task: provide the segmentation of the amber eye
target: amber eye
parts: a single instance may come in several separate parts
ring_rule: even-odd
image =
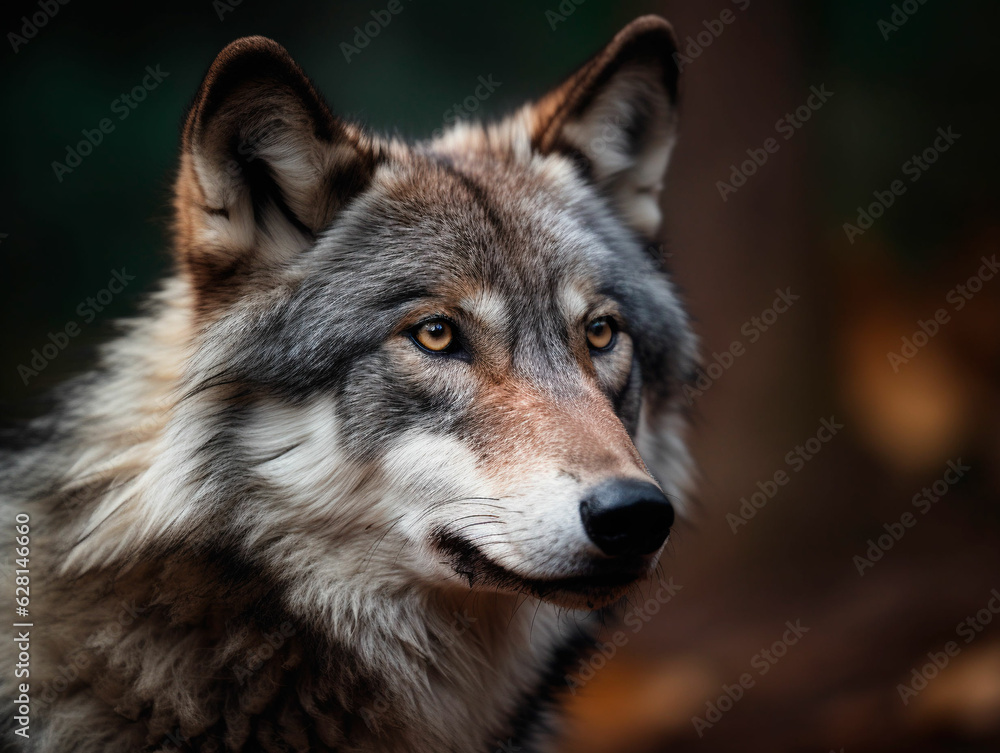
[[[429,351],[437,353],[447,351],[454,341],[453,327],[445,320],[432,320],[417,326],[412,332],[413,338],[420,346]]]
[[[593,320],[586,328],[587,337],[590,347],[597,350],[604,350],[610,348],[614,341],[615,330],[613,322],[609,317],[603,317]]]

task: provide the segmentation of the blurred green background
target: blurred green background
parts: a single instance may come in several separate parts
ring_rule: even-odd
[[[896,687],[956,633],[956,623],[981,609],[1000,582],[1000,279],[989,281],[911,361],[894,372],[888,356],[1000,247],[997,128],[999,3],[984,2],[825,0],[809,3],[755,0],[497,3],[401,1],[403,10],[348,62],[340,48],[388,2],[267,3],[260,0],[117,4],[72,0],[22,44],[14,38],[41,6],[37,2],[5,4],[0,59],[4,179],[0,184],[3,331],[0,392],[7,417],[29,415],[35,398],[91,362],[94,348],[170,267],[170,196],[180,124],[201,77],[220,48],[238,36],[263,33],[287,46],[340,115],[407,137],[426,138],[486,75],[501,84],[474,115],[497,117],[552,86],[638,14],[657,12],[674,22],[683,50],[702,48],[682,72],[682,127],[666,195],[665,252],[695,317],[707,360],[743,337],[743,324],[769,307],[779,287],[801,298],[696,400],[693,442],[702,472],[700,503],[663,566],[686,588],[575,695],[567,751],[916,751],[1000,749],[1000,631],[992,624],[913,703],[902,704]],[[958,457],[972,469],[875,568],[860,576],[852,560]],[[832,415],[846,427],[736,535],[725,520],[758,484],[786,466],[785,455]],[[813,627],[805,639],[701,737],[692,723],[795,618]],[[37,377],[25,384],[18,371],[67,321],[123,267],[136,277]],[[812,85],[834,93],[735,194],[720,199],[718,184],[775,132],[777,121],[807,102]],[[898,178],[908,189],[852,244],[842,228]],[[60,182],[51,166],[105,117],[115,129]],[[949,127],[962,136],[915,183],[904,174],[904,165]],[[113,102],[142,81],[148,65],[170,74],[122,121]],[[906,17],[894,31],[878,22]]]

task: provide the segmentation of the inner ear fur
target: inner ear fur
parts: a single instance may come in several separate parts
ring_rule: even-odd
[[[198,91],[183,130],[181,164],[176,189],[178,248],[182,263],[200,288],[209,289],[220,282],[240,278],[281,264],[305,248],[347,202],[368,184],[378,157],[371,141],[355,128],[337,119],[304,73],[280,44],[263,37],[247,37],[231,43],[215,59]]]
[[[532,147],[543,154],[563,153],[580,161],[594,182],[606,190],[625,221],[639,234],[652,239],[660,224],[659,196],[676,133],[676,109],[679,71],[676,61],[676,42],[671,25],[659,16],[643,16],[627,26],[600,52],[534,105],[532,115]]]

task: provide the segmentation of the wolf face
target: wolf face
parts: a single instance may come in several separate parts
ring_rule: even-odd
[[[288,54],[270,39],[246,38],[227,47],[209,71],[186,124],[177,196],[177,256],[188,324],[188,365],[156,459],[131,499],[106,499],[83,527],[88,544],[73,556],[109,561],[140,549],[145,539],[226,542],[247,557],[310,576],[297,579],[298,598],[323,601],[323,583],[354,576],[420,583],[430,588],[524,591],[565,606],[604,606],[652,570],[674,518],[685,454],[676,436],[678,387],[692,367],[694,347],[687,321],[650,242],[659,224],[658,196],[674,136],[676,81],[671,31],[660,19],[644,18],[625,29],[605,50],[547,96],[494,126],[460,125],[435,141],[410,145],[375,138],[334,117]],[[120,525],[101,524],[112,508]]]

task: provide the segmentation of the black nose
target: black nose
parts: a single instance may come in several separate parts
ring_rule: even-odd
[[[585,530],[592,541],[607,555],[612,556],[649,554],[656,551],[666,540],[674,520],[673,506],[656,486],[647,482],[629,479],[606,482],[597,487],[581,502],[580,511]]]

